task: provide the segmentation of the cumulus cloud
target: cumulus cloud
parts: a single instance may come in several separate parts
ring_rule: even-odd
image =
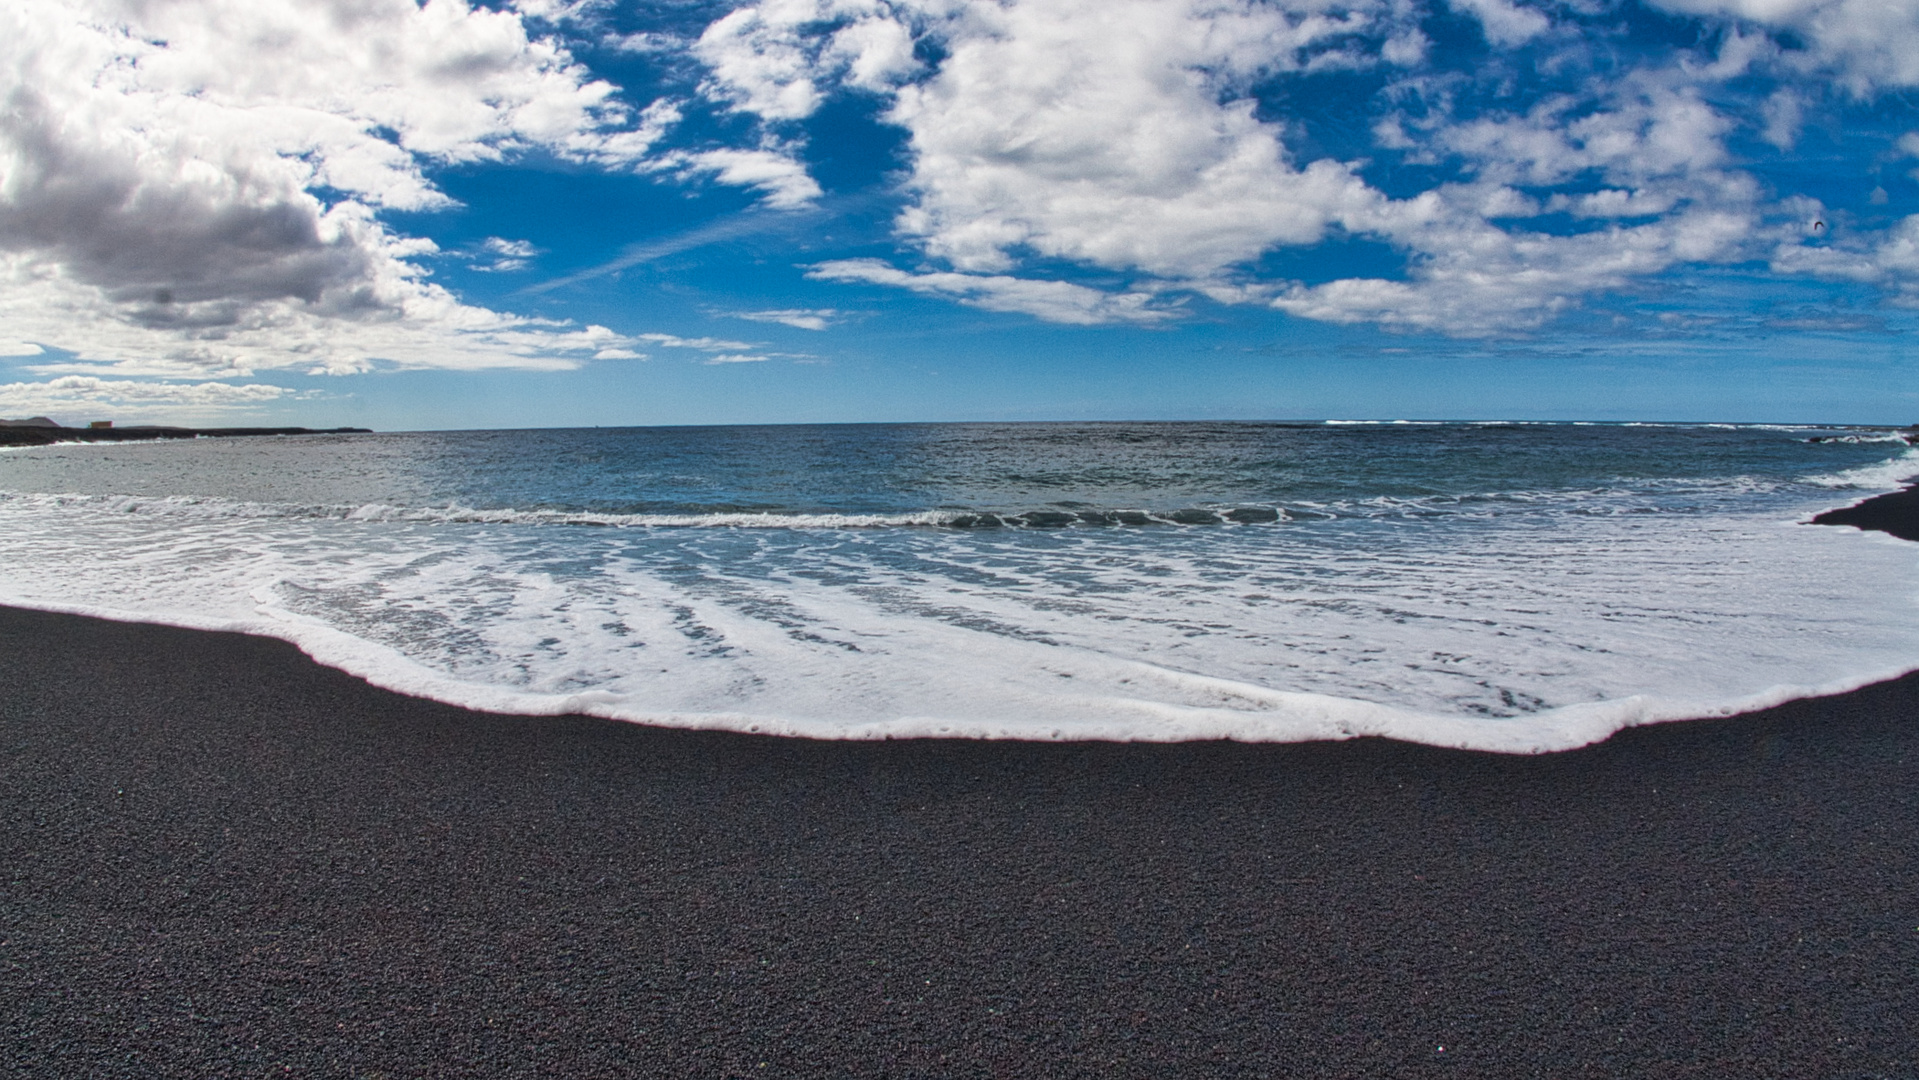
[[[1393,93],[1422,100],[1420,108],[1379,117],[1375,145],[1409,163],[1458,170],[1425,191],[1389,196],[1363,179],[1361,162],[1299,156],[1287,120],[1255,109],[1249,86],[1326,69],[1425,63],[1428,51],[1416,6],[1396,3],[1073,0],[847,2],[769,0],[741,9],[709,31],[716,94],[771,123],[807,116],[844,76],[825,40],[855,22],[886,18],[936,47],[923,67],[894,66],[865,89],[891,95],[885,118],[907,130],[909,155],[897,232],[938,268],[910,272],[878,259],[817,263],[812,278],[886,285],[1061,322],[1163,321],[1173,312],[1153,298],[1186,288],[1226,303],[1267,303],[1300,317],[1476,335],[1533,328],[1585,300],[1688,265],[1762,259],[1792,231],[1797,209],[1769,194],[1726,145],[1742,124],[1783,149],[1792,145],[1812,98],[1788,85],[1735,116],[1723,84],[1759,64],[1813,63],[1823,45],[1793,61],[1766,27],[1812,26],[1833,43],[1854,1],[1674,0],[1666,6],[1721,16],[1716,58],[1683,51],[1559,79],[1563,89],[1513,110],[1495,93],[1474,109],[1455,110],[1451,97],[1471,76],[1412,74]],[[1260,280],[1256,261],[1272,249],[1350,237],[1378,239],[1403,256],[1402,273],[1309,283]],[[1555,29],[1547,7],[1501,0],[1447,0],[1480,22],[1495,50],[1544,49],[1541,67],[1580,71],[1584,45]],[[1123,295],[1021,272],[1037,260],[1124,273],[1137,283]],[[1781,272],[1814,273],[1812,258],[1776,256]],[[1905,78],[1889,67],[1874,78]]]
[[[817,263],[811,278],[885,285],[1063,323],[1159,322],[1175,313],[1154,297],[1185,287],[1228,303],[1265,302],[1302,317],[1476,334],[1533,327],[1589,295],[1686,263],[1753,257],[1767,235],[1759,185],[1734,167],[1724,139],[1736,127],[1680,68],[1625,72],[1543,100],[1523,112],[1482,111],[1458,120],[1446,109],[1384,117],[1375,129],[1382,146],[1460,165],[1468,179],[1394,199],[1364,181],[1356,164],[1325,157],[1303,162],[1289,146],[1286,121],[1260,115],[1248,88],[1256,81],[1337,68],[1421,63],[1428,52],[1415,7],[1398,3],[1222,0],[894,0],[769,0],[743,7],[709,28],[698,49],[711,68],[709,92],[772,125],[808,117],[835,87],[853,84],[854,56],[873,60],[859,88],[891,96],[885,119],[907,130],[909,154],[898,233],[948,270],[907,271],[875,258]],[[1405,276],[1307,284],[1257,281],[1248,268],[1274,247],[1313,245],[1335,235],[1380,238],[1405,255]],[[1450,0],[1481,23],[1491,45],[1512,49],[1548,35],[1553,22],[1541,9],[1504,0]],[[1123,294],[1017,272],[1036,258],[1129,274],[1147,283]],[[938,43],[936,64],[907,63],[906,35]],[[1774,105],[1776,138],[1799,121],[1782,96]],[[853,27],[875,44],[871,53],[835,44]],[[1571,230],[1527,226],[1547,214],[1587,223]]]
[[[1649,0],[1655,7],[1686,14],[1730,17],[1766,28],[1789,31],[1805,48],[1781,50],[1779,61],[1792,68],[1832,73],[1849,90],[1864,97],[1882,88],[1919,86],[1919,6],[1899,0]]]
[[[463,303],[423,268],[448,253],[488,272],[521,271],[537,253],[530,242],[498,236],[451,254],[393,231],[382,214],[447,207],[433,169],[534,155],[752,189],[764,208],[753,220],[813,221],[825,193],[806,165],[808,123],[835,94],[863,101],[904,134],[894,258],[818,262],[813,279],[879,285],[1059,322],[1152,324],[1179,314],[1169,296],[1195,291],[1225,303],[1265,303],[1302,317],[1476,334],[1534,327],[1585,298],[1690,264],[1769,258],[1776,272],[1876,284],[1905,298],[1900,232],[1815,245],[1791,234],[1792,208],[1757,183],[1727,142],[1742,129],[1785,151],[1826,101],[1813,80],[1867,95],[1919,84],[1919,7],[1887,0],[1648,0],[1668,12],[1696,18],[1716,55],[1674,46],[1598,57],[1577,31],[1618,15],[1617,0],[766,0],[743,3],[696,34],[603,35],[584,0],[351,0],[203,0],[163,5],[134,0],[21,0],[0,10],[0,354],[27,356],[46,345],[73,355],[41,368],[192,379],[285,367],[342,373],[380,365],[565,367],[684,347],[715,357],[759,356],[751,344],[639,335],[524,318]],[[700,65],[670,96],[637,111],[549,35],[577,31],[628,54],[687,54]],[[1386,71],[1389,86],[1336,154],[1279,104],[1320,72]],[[1302,282],[1273,279],[1269,253],[1355,238],[1390,247],[1402,269]],[[1435,71],[1429,17],[1441,7],[1478,22],[1490,53],[1485,72]],[[745,225],[709,226],[522,294],[609,272]],[[790,308],[734,316],[817,331],[835,311]],[[1433,170],[1421,191],[1407,169],[1373,185],[1375,159]],[[1518,69],[1556,89],[1545,97],[1496,87]],[[1085,269],[1130,284],[1117,292],[1070,279]],[[706,129],[682,120],[720,114]]]
[[[582,327],[501,313],[463,303],[439,286],[404,278],[378,317],[339,317],[323,306],[292,303],[245,304],[217,298],[185,304],[162,297],[118,302],[94,286],[30,256],[0,256],[0,325],[18,339],[68,350],[75,359],[34,371],[98,371],[168,377],[246,377],[263,370],[290,369],[317,374],[350,374],[382,366],[408,368],[563,370],[578,367],[602,350],[631,344],[633,339],[596,325]]]
[[[1326,158],[1301,167],[1291,160],[1278,125],[1261,121],[1241,87],[1254,75],[1304,68],[1371,24],[1363,14],[1292,13],[1277,5],[1149,0],[1046,0],[968,7],[969,19],[948,30],[946,59],[932,78],[902,88],[889,118],[908,129],[914,165],[905,185],[914,202],[900,218],[901,231],[964,272],[1005,272],[1027,253],[1170,277],[1205,278],[1277,244],[1305,244],[1378,198],[1346,165]]]
[[[1341,323],[1374,322],[1395,328],[1439,330],[1461,336],[1476,336],[1535,327],[1592,292],[1618,288],[1681,263],[1727,261],[1746,251],[1758,222],[1748,216],[1704,210],[1634,227],[1617,227],[1571,236],[1501,230],[1467,214],[1440,213],[1406,228],[1419,253],[1406,280],[1348,278],[1310,287],[1295,285],[1273,300],[1273,307],[1304,317]]]
[[[892,97],[887,119],[908,130],[913,165],[904,185],[912,200],[899,225],[929,253],[971,273],[1005,270],[1027,252],[1172,276],[1204,276],[1278,243],[1310,243],[1370,193],[1345,164],[1324,160],[1301,168],[1290,160],[1277,125],[1257,120],[1246,84],[1270,73],[1372,63],[1351,45],[1360,34],[1391,42],[1401,60],[1423,55],[1423,37],[1384,0],[1331,5],[1310,0],[1030,0],[1007,4],[938,0],[766,0],[743,6],[709,27],[694,50],[709,66],[708,94],[776,129],[813,114],[831,90],[847,87]],[[723,182],[760,185],[776,203],[795,206],[815,196],[794,154],[762,150],[687,158],[686,165],[714,170]],[[937,41],[944,58],[931,70],[915,57],[915,40]]]
[[[1719,175],[1729,158],[1722,139],[1734,124],[1702,99],[1697,89],[1645,78],[1625,80],[1594,101],[1563,95],[1546,99],[1519,116],[1495,114],[1443,127],[1434,133],[1434,143],[1466,159],[1480,176],[1502,183],[1548,186],[1563,184],[1588,171],[1597,172],[1607,184],[1630,188],[1681,178]]]
[[[913,4],[880,0],[767,0],[742,6],[712,24],[692,46],[692,53],[707,65],[710,73],[701,90],[735,112],[750,114],[774,127],[811,116],[835,86],[884,91],[920,68],[913,55],[914,37],[906,22]],[[661,162],[688,175],[707,174],[719,183],[758,189],[774,209],[799,209],[823,194],[798,157],[799,144],[791,138],[779,138],[770,128],[761,146],[676,153]]]
[[[905,22],[919,5],[881,0],[766,0],[741,7],[709,26],[693,49],[712,71],[707,91],[738,109],[774,121],[803,119],[816,111],[824,99],[822,84],[842,83],[867,89],[884,89],[917,70],[912,32]]]
[[[1768,98],[1762,110],[1765,123],[1762,133],[1764,140],[1782,150],[1791,150],[1798,138],[1805,108],[1804,99],[1794,88],[1786,87],[1778,90]]]
[[[601,39],[601,46],[617,51],[644,54],[678,53],[687,47],[688,41],[674,35],[656,32],[640,32],[626,35],[608,34]]]
[[[1451,6],[1478,19],[1489,43],[1502,47],[1510,47],[1522,44],[1546,31],[1552,23],[1545,15],[1534,9],[1517,5],[1508,0],[1450,0]]]
[[[1407,255],[1404,279],[1350,278],[1309,287],[1295,283],[1272,300],[1273,306],[1302,317],[1339,322],[1367,322],[1471,336],[1534,328],[1583,299],[1683,265],[1759,258],[1781,228],[1782,208],[1765,206],[1760,185],[1733,167],[1724,140],[1735,124],[1704,101],[1699,90],[1666,73],[1633,73],[1582,96],[1557,94],[1520,113],[1487,112],[1468,120],[1427,122],[1421,144],[1448,154],[1472,177],[1471,182],[1443,184],[1411,199],[1381,201],[1348,219],[1351,228],[1389,241]],[[1532,225],[1531,219],[1562,214],[1583,223],[1571,232]],[[1410,142],[1397,117],[1391,127]]]
[[[1067,282],[1025,279],[1003,275],[979,275],[947,272],[907,273],[874,258],[828,261],[809,268],[808,277],[818,280],[867,283],[905,288],[922,294],[940,296],[987,310],[1028,314],[1047,321],[1081,325],[1109,323],[1151,324],[1175,317],[1175,312],[1152,306],[1154,296],[1140,292],[1114,294]]]
[[[1903,307],[1919,307],[1919,214],[1905,218],[1883,235],[1829,245],[1803,243],[1781,244],[1772,256],[1772,268],[1783,273],[1808,275],[1828,280],[1845,281],[1876,285],[1885,289],[1894,303]]]
[[[188,4],[149,4],[126,0],[22,0],[0,9],[0,69],[7,73],[0,139],[0,254],[5,256],[7,334],[79,354],[184,370],[233,371],[280,366],[357,371],[378,360],[421,366],[565,365],[582,332],[471,307],[425,282],[416,261],[434,245],[394,234],[377,216],[383,209],[432,210],[450,202],[425,176],[425,164],[492,161],[532,149],[591,164],[632,165],[645,156],[666,117],[634,117],[556,42],[530,36],[518,11],[471,8],[462,0],[366,0],[348,5],[307,0],[209,0]]]

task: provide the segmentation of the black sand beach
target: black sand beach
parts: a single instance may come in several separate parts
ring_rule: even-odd
[[[1919,541],[1919,485],[1867,499],[1853,505],[1824,512],[1811,519],[1814,524],[1852,526],[1864,530],[1881,531],[1906,540]]]
[[[661,730],[593,720],[487,716],[375,690],[276,641],[0,609],[6,879],[0,913],[5,1070],[18,1076],[1139,1076],[1914,1077],[1919,1063],[1919,678],[1737,718],[1631,730],[1594,749],[1534,758],[1473,754],[1371,740],[1339,744],[1048,745],[962,742],[821,743]]]

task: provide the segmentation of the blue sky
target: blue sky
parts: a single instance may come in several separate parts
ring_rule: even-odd
[[[1919,294],[1919,5],[1875,0],[767,0],[759,3],[403,0],[25,0],[0,11],[0,47],[13,87],[0,126],[0,416],[409,428],[947,419],[1396,417],[1919,422],[1912,340]]]

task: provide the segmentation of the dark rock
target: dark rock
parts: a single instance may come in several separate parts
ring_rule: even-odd
[[[1277,521],[1280,517],[1279,511],[1273,508],[1255,507],[1240,507],[1227,512],[1225,516],[1232,521],[1243,523],[1268,523]]]
[[[1220,523],[1221,519],[1218,514],[1208,510],[1193,508],[1174,511],[1164,516],[1169,520],[1180,524],[1195,525],[1216,524]]]

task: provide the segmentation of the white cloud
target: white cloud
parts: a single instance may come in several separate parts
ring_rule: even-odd
[[[580,361],[582,331],[467,306],[427,282],[413,261],[434,246],[393,234],[375,215],[383,208],[426,210],[449,204],[425,177],[422,163],[491,161],[531,148],[598,165],[637,164],[674,115],[669,107],[633,117],[555,42],[530,36],[516,11],[472,8],[461,0],[357,0],[224,0],[161,4],[114,0],[20,0],[0,8],[0,68],[9,91],[0,126],[0,251],[5,260],[0,329],[6,336],[154,369],[221,373],[281,367],[358,371],[379,360],[410,366],[569,366]]]
[[[875,259],[819,263],[814,278],[884,285],[1066,323],[1160,322],[1176,314],[1162,299],[1180,288],[1338,322],[1364,319],[1468,334],[1533,325],[1587,296],[1689,262],[1772,256],[1780,271],[1876,283],[1907,297],[1899,234],[1847,244],[1777,246],[1780,211],[1726,149],[1736,95],[1703,87],[1750,71],[1834,80],[1860,94],[1919,84],[1919,5],[1897,0],[1651,0],[1665,9],[1720,21],[1717,58],[1594,75],[1528,110],[1453,118],[1444,91],[1372,126],[1377,146],[1410,162],[1462,165],[1468,180],[1396,200],[1363,182],[1360,161],[1305,160],[1297,127],[1254,108],[1254,86],[1318,70],[1426,64],[1425,7],[1410,0],[763,0],[738,7],[694,40],[654,34],[601,40],[627,52],[689,51],[707,67],[700,95],[752,122],[742,144],[658,149],[688,103],[664,98],[636,113],[545,33],[598,0],[512,0],[482,8],[463,0],[74,0],[17,0],[0,8],[0,355],[33,356],[41,343],[75,355],[35,370],[207,377],[281,368],[342,372],[382,365],[570,367],[596,359],[641,359],[647,346],[747,357],[755,346],[549,323],[467,305],[428,278],[432,243],[396,235],[380,214],[449,206],[430,169],[539,152],[598,167],[674,173],[757,190],[774,210],[803,210],[823,195],[802,161],[802,122],[834,92],[874,96],[907,137],[898,231],[936,271],[909,272]],[[1355,278],[1312,286],[1253,280],[1262,253],[1331,237],[1379,239],[1405,257],[1404,280]],[[1530,0],[1445,0],[1478,20],[1495,50],[1531,44],[1541,72],[1581,49]],[[1820,96],[1789,84],[1740,120],[1787,149]],[[537,253],[528,242],[497,237],[455,254],[482,270],[519,271]],[[1040,259],[1108,270],[1137,284],[1114,294],[1030,270]],[[832,310],[794,309],[736,315],[815,331],[832,323]],[[1436,87],[1461,75],[1409,70],[1402,87]]]
[[[674,35],[655,32],[642,32],[624,35],[606,35],[601,42],[602,46],[618,51],[645,54],[657,54],[676,53],[688,48],[689,42]]]
[[[1688,86],[1673,86],[1654,78],[1628,78],[1608,89],[1599,103],[1562,96],[1544,99],[1522,115],[1493,115],[1436,129],[1431,141],[1465,158],[1481,177],[1498,182],[1538,186],[1564,184],[1589,171],[1597,171],[1608,184],[1630,188],[1674,178],[1716,176],[1729,159],[1722,139],[1734,126]]]
[[[757,347],[752,343],[713,337],[688,338],[664,333],[647,333],[633,336],[630,341],[664,348],[685,349],[708,354],[701,362],[705,364],[729,364],[767,361],[773,356],[790,356],[795,354],[779,353],[764,355],[753,352]],[[645,355],[620,348],[603,351],[596,359],[645,359]]]
[[[1427,58],[1430,42],[1426,35],[1415,26],[1400,31],[1387,39],[1381,47],[1381,58],[1390,64],[1405,67],[1417,66]]]
[[[1315,243],[1330,226],[1378,199],[1344,164],[1327,159],[1296,168],[1274,124],[1262,122],[1238,87],[1257,74],[1300,69],[1372,24],[1364,14],[1292,13],[1279,6],[1190,0],[1030,0],[1012,5],[973,4],[946,32],[947,56],[934,77],[901,89],[890,118],[908,129],[914,160],[906,186],[916,201],[900,218],[901,230],[962,271],[1003,271],[1028,252],[1111,268],[1137,269],[1168,277],[1207,277],[1278,244]]]
[[[1359,35],[1392,42],[1397,62],[1415,62],[1425,46],[1414,22],[1388,0],[1254,2],[1250,0],[1026,0],[1006,4],[957,0],[764,0],[741,7],[709,27],[694,50],[710,69],[707,94],[774,127],[810,116],[834,87],[849,86],[894,97],[888,119],[908,129],[914,161],[905,186],[915,201],[899,222],[927,251],[966,272],[1004,270],[1028,252],[1170,276],[1207,276],[1277,243],[1310,243],[1371,193],[1339,162],[1294,167],[1280,139],[1281,127],[1256,120],[1245,86],[1264,74],[1375,62],[1351,44]],[[722,182],[760,185],[781,205],[800,205],[818,194],[791,153],[762,150],[687,156],[683,165],[713,169]],[[945,59],[929,74],[913,56],[915,39],[937,40]]]
[[[1154,298],[1184,287],[1228,303],[1264,302],[1303,317],[1483,335],[1535,326],[1587,296],[1689,262],[1751,257],[1763,232],[1759,185],[1733,167],[1724,140],[1733,127],[1681,70],[1627,72],[1516,114],[1486,114],[1457,123],[1444,111],[1384,118],[1375,130],[1384,146],[1462,161],[1474,178],[1397,201],[1366,184],[1347,162],[1294,160],[1284,123],[1259,117],[1247,92],[1253,80],[1335,66],[1420,63],[1427,48],[1413,8],[1386,3],[1248,2],[1241,0],[1017,0],[1013,2],[766,0],[716,22],[702,42],[715,94],[772,124],[805,117],[848,75],[825,42],[851,25],[897,45],[908,31],[937,41],[942,60],[929,72],[894,64],[866,86],[894,94],[888,119],[907,130],[911,155],[899,232],[953,271],[907,272],[876,258],[818,263],[809,277],[896,287],[1065,323],[1160,322],[1176,314]],[[1404,280],[1354,278],[1312,286],[1248,280],[1252,261],[1275,247],[1312,245],[1339,233],[1383,239],[1406,256]],[[1501,48],[1548,34],[1552,21],[1538,9],[1501,0],[1456,0]],[[1145,276],[1151,284],[1120,294],[1016,272],[1037,257]],[[1631,223],[1561,235],[1511,224],[1547,213]],[[869,28],[890,17],[900,34]],[[1789,123],[1781,100],[1775,135]],[[1745,62],[1763,50],[1752,37]]]
[[[1877,285],[1885,289],[1894,303],[1906,307],[1919,307],[1919,215],[1911,215],[1884,234],[1858,242],[1823,245],[1803,243],[1782,244],[1773,254],[1771,265],[1775,271],[1792,274],[1804,274],[1828,280],[1849,281]]]
[[[509,272],[524,269],[539,251],[529,242],[521,240],[510,240],[498,237],[487,237],[478,247],[477,254],[482,258],[491,258],[490,262],[474,262],[471,268],[486,272]]]
[[[1453,112],[1455,89],[1473,82],[1469,74],[1411,70],[1392,92],[1419,103],[1371,125],[1377,146],[1410,164],[1463,167],[1466,179],[1395,199],[1365,183],[1355,161],[1301,159],[1289,122],[1254,110],[1253,85],[1335,67],[1424,66],[1431,46],[1418,26],[1428,7],[1392,0],[761,0],[710,26],[695,50],[711,70],[705,91],[729,108],[759,118],[762,148],[799,176],[793,126],[846,86],[892,98],[885,117],[908,133],[898,233],[938,268],[912,273],[878,259],[818,263],[812,278],[885,285],[1062,322],[1160,321],[1174,313],[1153,298],[1188,289],[1227,303],[1268,303],[1302,317],[1476,335],[1532,328],[1591,297],[1685,266],[1762,258],[1792,232],[1798,209],[1772,200],[1726,145],[1742,125],[1787,151],[1819,99],[1803,79],[1835,80],[1857,92],[1919,83],[1919,5],[1883,0],[1652,0],[1668,10],[1717,19],[1716,56],[1666,55],[1623,67],[1593,66],[1591,44],[1556,32],[1552,12],[1598,13],[1605,4],[1551,5],[1520,0],[1445,0],[1479,22],[1495,51],[1547,43],[1538,72],[1589,70],[1585,79],[1559,78],[1565,92],[1518,111]],[[1384,241],[1405,258],[1400,278],[1351,278],[1312,285],[1258,280],[1257,260],[1268,251],[1344,236]],[[1897,242],[1830,255],[1776,253],[1775,267],[1893,283]],[[1121,295],[1022,270],[1043,259],[1118,272],[1137,283]],[[1756,70],[1789,81],[1744,115],[1725,82]]]
[[[1904,0],[1650,0],[1657,7],[1688,14],[1726,16],[1777,29],[1790,30],[1807,48],[1780,50],[1779,62],[1808,71],[1826,71],[1837,75],[1841,84],[1862,97],[1880,88],[1919,86],[1919,6]]]
[[[691,49],[711,72],[702,89],[710,99],[774,125],[805,119],[816,111],[831,88],[840,85],[884,92],[917,70],[911,30],[894,14],[913,5],[882,0],[766,0],[739,8],[710,25]],[[798,158],[798,143],[768,135],[757,149],[728,148],[671,155],[661,163],[689,173],[711,173],[718,183],[755,188],[765,193],[767,205],[779,209],[800,209],[819,197],[822,191]]]
[[[661,167],[677,167],[684,173],[712,173],[720,183],[757,188],[766,194],[766,205],[778,209],[790,210],[803,208],[821,196],[822,190],[789,148],[751,150],[737,149],[722,149],[693,153],[673,153],[661,157]]]
[[[1501,47],[1511,47],[1523,44],[1550,28],[1551,22],[1545,15],[1535,9],[1516,5],[1509,0],[1449,0],[1450,6],[1470,14],[1478,20],[1489,43]]]
[[[103,412],[113,417],[148,415],[163,411],[206,416],[222,412],[251,410],[279,400],[312,396],[310,392],[298,392],[274,385],[203,382],[196,384],[144,382],[71,375],[40,382],[19,382],[0,384],[0,414],[65,414],[70,418],[83,409],[95,419]]]
[[[1122,297],[1006,273],[1034,254],[1157,277],[1156,291],[1185,285],[1225,302],[1265,302],[1302,317],[1480,334],[1533,327],[1587,296],[1684,263],[1750,256],[1761,218],[1758,185],[1732,168],[1723,140],[1733,125],[1676,75],[1636,73],[1592,84],[1584,98],[1551,98],[1521,116],[1492,114],[1453,124],[1441,113],[1411,135],[1392,117],[1385,134],[1461,158],[1478,179],[1391,200],[1335,160],[1293,164],[1277,124],[1263,122],[1229,93],[1233,78],[1251,71],[1309,68],[1309,53],[1364,30],[1382,38],[1394,24],[1383,15],[1344,14],[1338,22],[1230,4],[1150,4],[1094,19],[1078,0],[1031,1],[977,13],[975,32],[952,34],[939,72],[900,91],[892,117],[909,128],[916,157],[907,185],[917,202],[901,217],[904,232],[966,274],[909,274],[871,259],[821,264],[813,276],[887,284],[1068,323],[1166,318],[1142,290]],[[1311,287],[1246,282],[1244,266],[1270,247],[1315,244],[1335,230],[1385,240],[1407,256],[1404,280],[1354,278]],[[1566,236],[1494,224],[1557,210],[1583,219],[1657,219]],[[1547,30],[1547,21],[1531,9],[1482,7],[1506,44]],[[1516,187],[1561,188],[1544,203]]]
[[[647,333],[636,336],[636,340],[662,347],[673,348],[684,348],[710,352],[735,352],[754,349],[756,347],[751,343],[709,337],[687,338],[661,333]]]
[[[731,317],[750,321],[781,324],[800,329],[822,331],[839,321],[843,313],[835,309],[783,309],[726,313]]]
[[[512,367],[541,370],[577,368],[603,349],[622,347],[633,340],[600,326],[581,327],[505,314],[462,303],[443,288],[402,275],[412,268],[396,261],[380,268],[394,274],[362,283],[370,311],[339,314],[325,305],[292,301],[241,302],[219,297],[199,301],[118,300],[44,262],[18,255],[0,257],[0,326],[10,336],[71,351],[76,360],[34,370],[100,371],[173,377],[245,377],[257,371],[284,369],[331,374],[367,371],[375,367],[477,369]]]
[[[979,275],[945,272],[911,274],[876,259],[854,259],[823,262],[810,268],[807,276],[816,280],[859,282],[905,288],[922,294],[941,296],[987,310],[1028,314],[1047,321],[1083,325],[1123,322],[1151,324],[1175,317],[1175,313],[1152,305],[1153,295],[1140,292],[1113,294],[1066,282],[1024,279],[1005,275]]]
[[[1805,102],[1798,92],[1792,88],[1780,88],[1767,99],[1762,109],[1765,124],[1761,136],[1769,143],[1782,150],[1790,151],[1796,142],[1803,122]]]
[[[1471,215],[1441,211],[1406,227],[1407,240],[1417,251],[1407,280],[1343,279],[1312,287],[1296,285],[1272,301],[1273,307],[1304,317],[1341,323],[1374,322],[1393,327],[1442,331],[1459,336],[1480,336],[1534,327],[1576,303],[1582,295],[1617,288],[1682,263],[1724,261],[1746,252],[1759,223],[1749,216],[1702,210],[1630,228],[1617,227],[1572,236],[1505,231]]]
[[[914,55],[914,44],[911,32],[902,24],[886,18],[865,17],[843,27],[834,34],[825,52],[825,56],[845,66],[845,81],[850,85],[871,90],[883,90],[915,73],[920,66]]]
[[[709,26],[693,51],[712,70],[707,92],[741,110],[775,122],[809,117],[823,101],[822,82],[841,82],[869,89],[883,89],[916,70],[911,31],[895,15],[896,6],[904,13],[912,4],[890,4],[880,0],[766,0],[741,7]]]

